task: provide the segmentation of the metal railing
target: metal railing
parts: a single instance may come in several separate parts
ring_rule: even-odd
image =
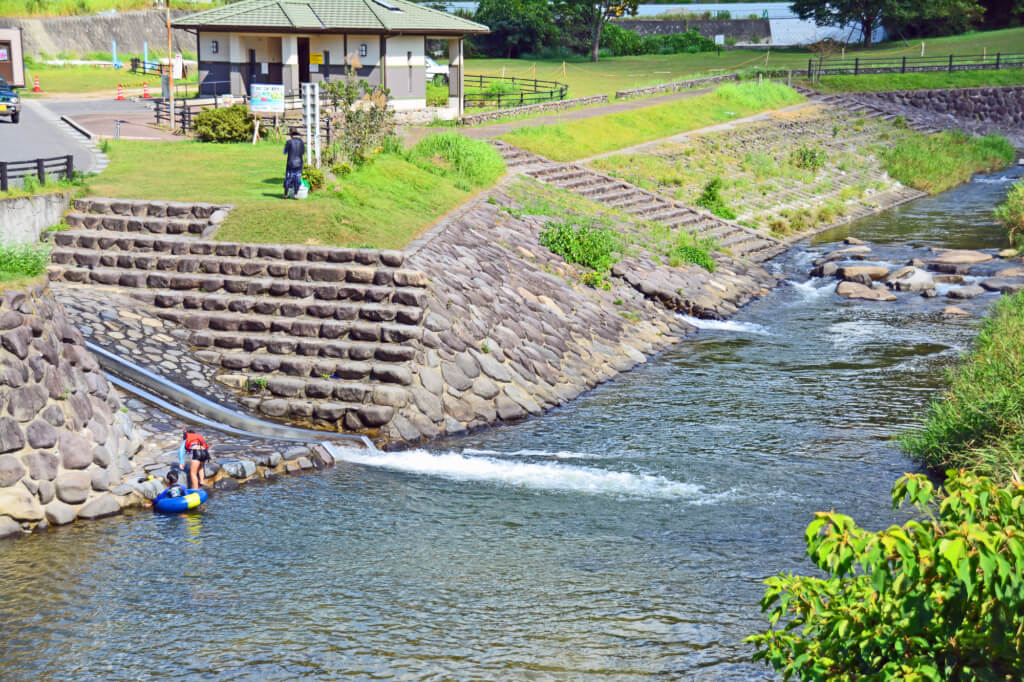
[[[0,191],[8,191],[11,180],[21,179],[33,174],[37,177],[40,184],[45,184],[48,176],[63,177],[70,180],[74,178],[74,160],[71,154],[63,156],[20,161],[0,161]]]
[[[202,101],[198,100],[175,100],[173,128],[186,132],[194,128],[194,119],[200,112],[225,106],[241,105],[249,106],[249,97],[236,96],[231,98],[230,105],[222,98],[218,97]],[[289,96],[284,99],[285,114],[260,114],[261,128],[271,127],[278,122],[289,123],[289,112],[302,112],[302,96]],[[170,125],[169,104],[167,100],[159,99],[153,101],[155,121],[157,125]],[[321,134],[329,147],[333,140],[330,119],[325,117],[321,122]],[[321,106],[329,109],[330,100],[322,94]]]
[[[908,57],[904,56],[878,57],[855,57],[849,58],[808,60],[807,76],[812,79],[825,75],[855,75],[877,73],[905,73],[935,71],[949,71],[996,70],[1008,68],[1024,68],[1024,54],[1019,53],[1009,54],[997,53],[993,55],[952,55],[929,57]]]
[[[495,76],[475,75],[466,74],[463,78],[463,89],[478,88],[478,92],[464,92],[463,99],[465,108],[502,107],[513,107],[565,99],[569,85],[552,81]],[[514,92],[501,92],[495,87],[493,92],[486,91],[499,83],[502,87],[509,86]]]

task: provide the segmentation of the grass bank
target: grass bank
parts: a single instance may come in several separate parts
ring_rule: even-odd
[[[109,66],[81,65],[55,66],[36,63],[31,65],[26,65],[26,93],[31,90],[33,76],[38,76],[41,89],[44,95],[48,93],[80,93],[110,91],[112,99],[119,83],[130,88],[141,88],[147,82],[154,96],[160,96],[160,76],[133,74],[128,68],[116,69]],[[185,80],[177,79],[176,82],[197,82],[197,73],[193,68]]]
[[[90,15],[113,9],[119,12],[151,9],[155,8],[152,0],[47,0],[43,2],[36,0],[0,0],[0,16],[25,17],[45,17],[83,15]],[[171,8],[195,10],[195,5],[187,0],[170,0]],[[224,4],[219,1],[213,4]]]
[[[878,152],[888,173],[903,184],[932,194],[936,194],[968,181],[972,175],[982,172],[990,172],[1004,168],[1014,160],[1015,154],[1013,147],[1005,138],[995,135],[978,138],[956,131],[947,131],[934,135],[910,134],[892,146],[878,148]]]
[[[5,283],[11,286],[24,280],[28,281],[42,275],[49,260],[49,248],[42,244],[0,244],[0,284]]]
[[[820,82],[813,85],[815,89],[827,93],[868,92],[898,90],[944,89],[1024,85],[1024,68],[982,71],[935,72],[851,75],[821,77]]]
[[[715,92],[645,108],[552,125],[521,128],[500,137],[509,143],[559,161],[570,161],[666,137],[687,131],[798,103],[804,98],[790,88],[783,85],[766,82],[762,84],[752,83],[730,84],[719,87]]]
[[[934,469],[964,468],[1005,481],[1024,464],[1024,369],[1024,293],[1001,298],[995,305],[990,316],[983,323],[973,351],[949,375],[949,387],[941,397],[933,401],[927,409],[923,426],[904,435],[900,441],[904,449]]]
[[[217,239],[233,241],[314,244],[375,248],[400,248],[445,213],[496,181],[505,168],[496,151],[486,143],[448,133],[426,138],[411,149],[378,155],[371,164],[339,179],[337,184],[300,201],[283,200],[284,157],[281,144],[267,142],[256,144],[170,143],[127,141],[110,142],[110,167],[90,182],[91,193],[102,196],[230,203],[236,206],[217,234]]]

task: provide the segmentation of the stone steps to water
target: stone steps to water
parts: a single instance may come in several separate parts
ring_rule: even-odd
[[[64,219],[70,227],[117,232],[137,232],[157,234],[171,234],[187,236],[211,236],[227,216],[233,206],[217,204],[94,197],[75,199],[72,210]]]
[[[139,232],[155,234],[194,235],[202,235],[210,225],[207,221],[196,219],[181,219],[160,217],[134,216],[72,212],[65,216],[65,221],[67,225],[73,228],[119,232]]]
[[[509,145],[503,141],[491,139],[490,143],[496,148],[506,165],[507,169],[512,170],[528,166],[547,163],[545,159],[531,152]]]

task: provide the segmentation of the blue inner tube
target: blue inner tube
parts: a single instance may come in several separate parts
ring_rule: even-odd
[[[197,508],[207,500],[208,495],[206,490],[202,489],[186,489],[185,495],[178,497],[166,497],[158,501],[154,507],[156,511],[167,513],[179,513],[188,511]]]

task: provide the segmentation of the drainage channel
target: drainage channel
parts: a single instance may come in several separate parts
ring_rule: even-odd
[[[371,451],[378,451],[372,441],[364,435],[317,431],[287,426],[258,419],[223,406],[120,357],[86,340],[86,348],[95,355],[101,367],[115,386],[182,418],[225,433],[242,436],[321,444],[333,455],[338,456],[338,441],[359,446]]]

